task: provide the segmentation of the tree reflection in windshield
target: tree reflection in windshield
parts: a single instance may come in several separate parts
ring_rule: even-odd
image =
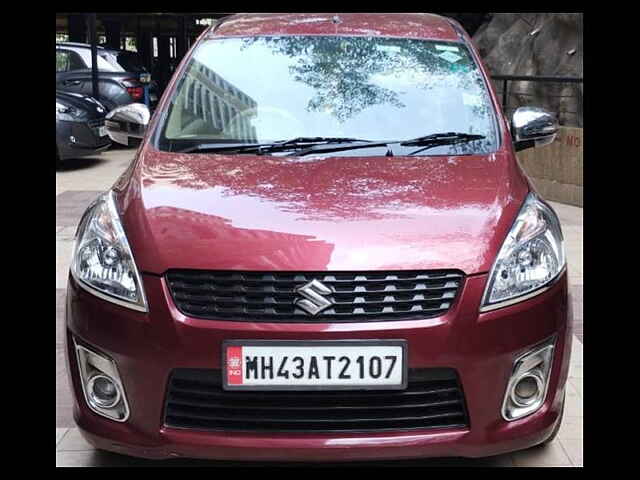
[[[376,43],[365,37],[310,37],[250,37],[243,40],[245,49],[257,41],[271,48],[275,53],[297,59],[296,63],[290,67],[291,77],[297,81],[302,82],[315,89],[316,95],[309,100],[307,108],[310,111],[331,113],[335,118],[342,122],[352,117],[368,107],[378,104],[388,103],[399,109],[406,106],[398,99],[398,93],[390,89],[373,84],[370,80],[371,76],[388,69],[392,60],[388,53],[378,48]]]

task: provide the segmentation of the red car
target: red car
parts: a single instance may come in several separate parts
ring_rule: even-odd
[[[97,448],[147,458],[195,457],[217,459],[315,461],[394,459],[439,456],[479,457],[504,453],[551,441],[562,419],[572,335],[572,317],[562,233],[556,213],[537,194],[516,160],[516,151],[553,142],[558,126],[554,116],[538,108],[521,107],[507,120],[477,53],[462,27],[448,18],[424,14],[255,14],[231,16],[204,32],[181,63],[152,118],[140,103],[110,111],[106,125],[113,140],[144,135],[134,161],[113,187],[88,208],[77,229],[66,303],[68,369],[75,398],[74,417],[84,437]]]

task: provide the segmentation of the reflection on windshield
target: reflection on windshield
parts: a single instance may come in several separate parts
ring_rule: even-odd
[[[251,121],[255,116],[254,111],[258,103],[199,60],[193,59],[184,80],[180,85],[178,99],[172,107],[166,131],[169,138],[174,137],[174,131],[177,137],[187,138],[195,136],[203,138],[212,137],[223,140],[232,139],[247,142],[256,142],[256,132],[255,127],[251,125]]]
[[[212,39],[199,46],[173,95],[169,113],[162,129],[160,149],[170,149],[169,142],[268,142],[297,137],[348,137],[388,140],[406,139],[441,132],[453,131],[484,135],[487,139],[462,147],[458,145],[437,149],[450,153],[461,150],[471,153],[487,153],[495,150],[496,136],[493,110],[481,74],[466,47],[459,43],[393,38],[325,36],[278,36]]]

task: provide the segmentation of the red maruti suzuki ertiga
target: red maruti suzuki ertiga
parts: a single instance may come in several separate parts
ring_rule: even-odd
[[[117,182],[88,208],[77,229],[66,303],[68,369],[75,398],[74,418],[85,438],[97,448],[147,458],[196,457],[217,459],[326,461],[453,456],[476,457],[503,453],[551,441],[561,423],[572,336],[572,324],[562,232],[555,212],[536,193],[517,162],[515,151],[552,142],[558,129],[555,117],[541,109],[523,106],[507,121],[471,40],[455,21],[428,14],[256,14],[231,16],[204,32],[182,61],[151,120],[144,104],[132,104],[111,111],[106,124],[115,142],[143,137],[133,162]]]

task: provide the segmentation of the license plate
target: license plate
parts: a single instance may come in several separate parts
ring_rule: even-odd
[[[108,135],[106,126],[100,126],[98,129],[98,133],[100,137],[103,137]]]
[[[338,390],[405,389],[407,382],[407,363],[406,340],[287,341],[231,340],[223,343],[223,388],[227,390]]]
[[[157,95],[153,94],[151,94],[149,95],[150,101],[154,102],[157,101]]]

